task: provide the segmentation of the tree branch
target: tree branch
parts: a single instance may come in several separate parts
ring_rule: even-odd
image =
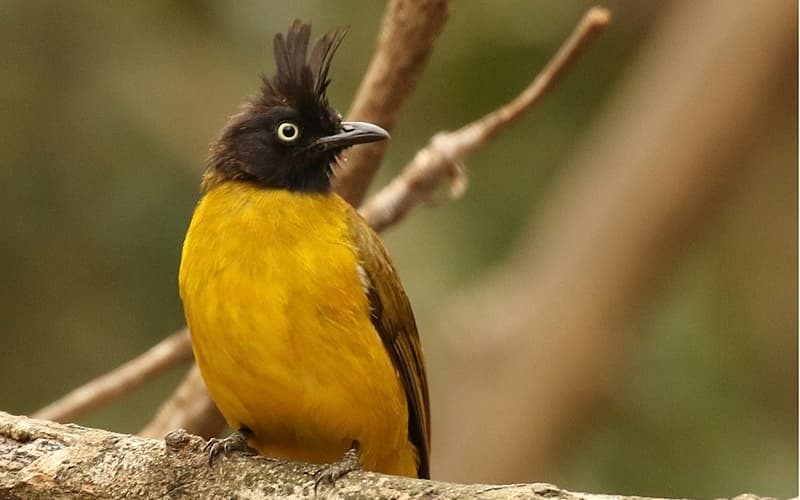
[[[440,132],[433,137],[428,145],[417,153],[414,158],[393,181],[374,196],[359,211],[377,232],[398,222],[413,208],[429,200],[446,177],[452,179],[450,194],[457,197],[465,190],[466,178],[461,163],[468,155],[484,145],[492,138],[522,117],[560,78],[572,65],[587,46],[600,34],[610,21],[610,12],[605,8],[594,7],[585,14],[570,36],[544,68],[525,90],[511,102],[454,132]]]
[[[92,410],[118,398],[159,375],[179,363],[193,360],[191,344],[187,328],[183,328],[160,342],[134,359],[72,391],[61,398],[34,413],[32,417],[60,422],[71,421]]]
[[[0,412],[0,498],[75,498],[79,499],[132,498],[200,498],[213,499],[246,498],[254,500],[280,497],[317,498],[312,484],[316,466],[261,457],[233,456],[224,458],[211,467],[207,466],[207,455],[202,451],[203,441],[182,431],[171,432],[163,441],[14,416]],[[478,485],[462,485],[360,472],[354,472],[338,480],[335,486],[323,484],[318,492],[327,496],[357,499],[388,498],[489,499],[512,498],[547,499],[622,500],[627,497],[573,493],[548,484]],[[760,497],[749,495],[736,498],[754,500]]]
[[[450,0],[392,0],[388,5],[382,23],[376,49],[369,67],[362,81],[348,115],[349,119],[366,121],[378,124],[391,131],[394,126],[399,110],[413,91],[449,15],[451,4]],[[388,144],[387,140],[363,145],[347,151],[335,180],[335,190],[354,207],[360,205],[370,184],[380,165]]]

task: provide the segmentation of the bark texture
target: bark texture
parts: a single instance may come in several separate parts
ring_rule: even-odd
[[[183,431],[173,431],[163,440],[150,439],[0,413],[0,499],[58,499],[185,498],[224,499],[309,498],[467,498],[488,499],[511,498],[608,500],[632,498],[569,492],[545,483],[504,485],[463,485],[395,477],[363,472],[352,473],[337,481],[336,485],[322,484],[315,495],[313,479],[317,466],[260,457],[238,456],[226,457],[209,468],[203,448],[204,440]],[[762,497],[743,495],[739,499],[757,499]]]

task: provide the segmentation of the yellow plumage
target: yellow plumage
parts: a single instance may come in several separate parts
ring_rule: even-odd
[[[429,478],[430,426],[427,384],[420,343],[410,305],[389,258],[377,236],[351,206],[331,191],[331,175],[339,153],[354,145],[388,139],[389,134],[379,126],[363,122],[344,122],[325,97],[331,60],[345,33],[341,30],[326,33],[310,48],[310,25],[295,20],[285,34],[274,36],[275,75],[263,79],[262,91],[231,118],[212,147],[203,183],[205,194],[194,213],[183,248],[179,284],[198,366],[214,401],[235,432],[229,439],[208,441],[209,461],[219,454],[246,448],[244,440],[261,454],[330,465],[320,470],[314,480],[336,479],[359,464],[370,471]]]
[[[304,193],[262,188],[247,182],[227,181],[214,186],[198,204],[184,244],[179,281],[186,317],[190,328],[197,361],[212,397],[233,429],[245,426],[254,432],[249,444],[262,454],[318,463],[330,463],[340,458],[355,438],[361,445],[360,463],[368,470],[416,477],[420,458],[409,434],[409,402],[415,411],[411,418],[422,431],[427,449],[427,395],[415,327],[405,297],[380,243],[350,206],[334,194]],[[377,331],[370,314],[369,277],[381,282],[372,293],[378,294],[401,331],[388,336]],[[408,388],[408,378],[418,381]]]

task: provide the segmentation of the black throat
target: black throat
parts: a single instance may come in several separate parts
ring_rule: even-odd
[[[243,181],[254,184],[265,189],[280,189],[298,193],[321,194],[329,194],[332,189],[333,166],[335,159],[327,166],[287,165],[262,165],[244,164],[239,160],[230,157],[226,155],[213,155],[203,178],[203,190],[207,191],[213,187],[227,180]]]

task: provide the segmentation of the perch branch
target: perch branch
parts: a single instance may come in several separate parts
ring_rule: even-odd
[[[259,457],[230,456],[209,467],[202,440],[183,431],[173,431],[163,440],[148,439],[70,425],[65,425],[19,417],[0,412],[0,498],[142,498],[200,498],[213,499],[246,498],[255,500],[280,497],[317,498],[313,485],[313,478],[318,466]],[[462,485],[361,472],[353,472],[337,481],[335,486],[322,484],[319,492],[327,497],[362,499],[380,498],[499,499],[503,498],[593,500],[623,500],[627,497],[573,493],[548,484],[478,485]],[[759,500],[755,495],[736,497],[742,500]]]
[[[435,135],[427,146],[418,152],[410,164],[405,167],[401,174],[369,200],[360,210],[365,219],[378,231],[398,222],[413,208],[429,200],[436,191],[441,182],[447,178],[451,179],[451,194],[458,197],[465,187],[465,175],[460,164],[466,157],[523,116],[551,88],[572,65],[587,46],[600,34],[610,21],[610,13],[606,8],[594,7],[585,14],[570,36],[544,68],[525,90],[511,102],[454,132],[441,132]]]
[[[185,328],[168,337],[134,359],[72,391],[59,399],[34,413],[33,417],[60,422],[71,421],[90,411],[131,391],[179,363],[193,359],[191,344],[187,329]]]
[[[451,4],[449,0],[393,0],[388,4],[382,23],[376,48],[372,60],[357,92],[348,115],[349,119],[366,121],[378,124],[391,131],[394,126],[400,108],[413,91],[449,15]],[[335,190],[355,207],[360,205],[371,182],[380,165],[388,144],[386,140],[364,145],[348,151],[335,180]]]

